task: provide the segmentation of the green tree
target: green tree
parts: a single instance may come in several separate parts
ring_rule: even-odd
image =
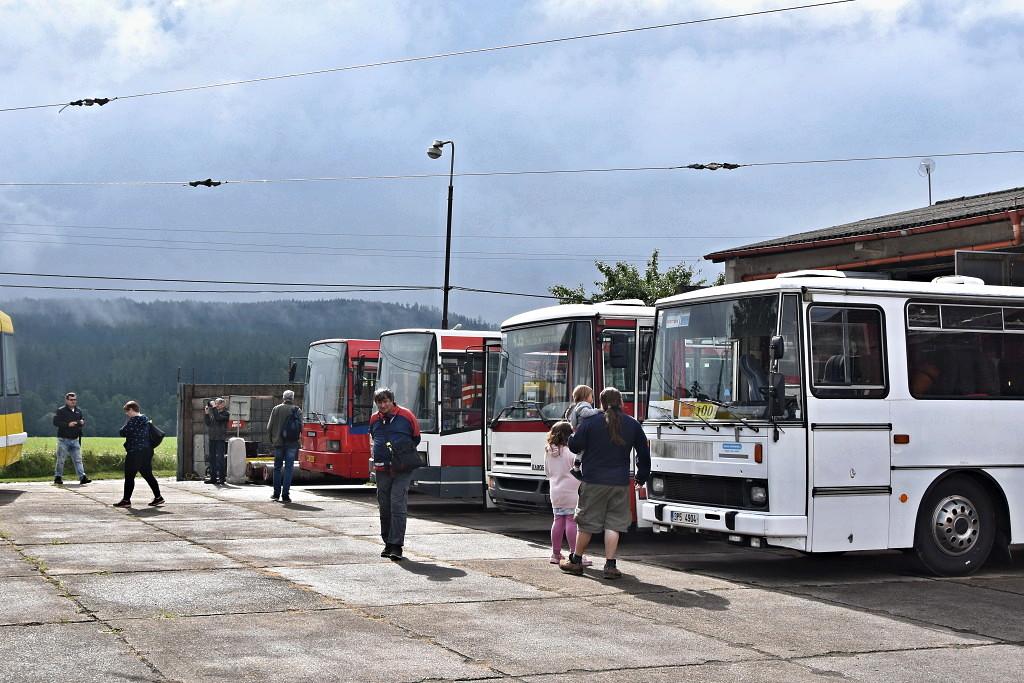
[[[652,306],[657,299],[673,295],[685,287],[707,286],[705,278],[695,279],[700,274],[696,267],[682,263],[670,268],[663,273],[659,271],[658,262],[659,251],[655,248],[642,275],[635,265],[620,261],[612,265],[599,261],[594,264],[605,280],[594,282],[598,289],[588,297],[583,284],[573,287],[557,284],[548,290],[564,304],[595,302],[626,299],[639,299]],[[724,275],[719,275],[712,284],[717,286],[724,283]]]

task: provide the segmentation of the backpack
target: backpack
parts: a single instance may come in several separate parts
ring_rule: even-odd
[[[292,411],[286,419],[281,428],[279,435],[283,443],[293,443],[299,441],[302,428],[302,422],[299,416],[299,408],[293,407]]]
[[[148,438],[150,447],[154,449],[160,445],[166,434],[151,421],[148,424]]]

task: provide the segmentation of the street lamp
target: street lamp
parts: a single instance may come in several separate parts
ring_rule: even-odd
[[[444,145],[451,145],[451,155],[448,195],[444,278],[443,297],[443,308],[441,328],[448,329],[448,303],[450,287],[449,282],[452,224],[453,184],[455,147],[454,141],[435,140],[426,153],[432,159],[441,158]]]

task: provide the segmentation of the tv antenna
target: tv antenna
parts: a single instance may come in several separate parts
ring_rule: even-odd
[[[932,204],[932,187],[931,178],[936,165],[935,161],[930,158],[925,158],[919,163],[918,170],[918,174],[923,177],[927,177],[928,187],[928,203],[930,207]]]

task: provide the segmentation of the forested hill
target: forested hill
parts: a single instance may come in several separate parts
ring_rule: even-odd
[[[114,436],[123,423],[122,405],[131,398],[140,402],[145,412],[170,430],[175,427],[177,374],[180,367],[183,382],[232,383],[286,382],[289,356],[305,357],[310,341],[332,337],[377,338],[383,330],[411,327],[436,327],[440,320],[440,310],[416,305],[385,304],[358,300],[280,301],[255,303],[171,302],[138,303],[126,299],[90,301],[70,300],[22,300],[2,302],[0,309],[12,316],[15,325],[26,428],[30,435],[53,435],[52,415],[66,391],[75,390],[87,419],[87,435]],[[451,315],[451,324],[462,323],[465,329],[493,329],[495,324]]]

